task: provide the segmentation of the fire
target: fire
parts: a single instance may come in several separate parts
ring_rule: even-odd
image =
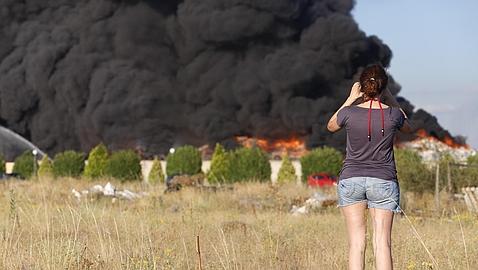
[[[295,137],[292,137],[288,139],[284,139],[270,140],[258,138],[254,138],[243,136],[236,137],[236,141],[240,144],[245,147],[252,147],[255,145],[265,151],[271,154],[275,158],[287,154],[292,158],[299,158],[308,152],[303,139]]]
[[[443,140],[444,143],[451,147],[456,148],[464,147],[466,148],[470,147],[467,145],[463,145],[456,142],[451,138],[447,136],[445,136],[445,138]]]
[[[431,137],[432,136],[428,136],[427,132],[423,129],[419,129],[416,133],[417,136],[421,138]],[[434,138],[433,136],[432,138]]]
[[[441,140],[435,137],[428,134],[426,130],[422,129],[420,129],[416,132],[416,136],[421,139],[425,138],[429,140],[432,140],[439,141],[453,148],[469,148],[469,146],[465,144],[465,145],[457,143],[457,142],[448,136],[446,136]]]

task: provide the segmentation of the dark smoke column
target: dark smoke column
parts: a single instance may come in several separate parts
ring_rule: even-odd
[[[191,143],[197,145],[227,140],[239,135],[257,136],[267,138],[286,138],[292,135],[307,136],[309,147],[326,144],[342,147],[344,133],[332,136],[325,129],[326,121],[345,98],[355,75],[363,67],[376,61],[388,67],[392,53],[377,37],[367,35],[360,30],[350,14],[353,4],[351,0],[192,0],[123,1],[103,0],[77,1],[58,0],[32,1],[0,0],[0,123],[28,138],[50,154],[67,149],[87,150],[103,140],[110,148],[137,148],[149,155],[166,152],[173,144]],[[447,133],[436,123],[436,134]],[[397,94],[400,87],[393,83],[392,91]],[[404,100],[410,113],[414,107]]]

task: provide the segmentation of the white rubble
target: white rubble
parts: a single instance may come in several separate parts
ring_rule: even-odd
[[[106,196],[114,196],[115,194],[115,187],[109,182],[108,182],[103,189],[103,194]]]
[[[442,155],[449,153],[457,162],[466,163],[468,157],[477,154],[476,150],[466,146],[454,147],[448,145],[443,142],[433,138],[428,137],[422,138],[412,141],[403,143],[401,145],[402,148],[406,148],[414,150],[420,155],[425,163],[434,163],[438,161]]]
[[[72,189],[72,193],[75,198],[79,201],[84,197],[91,195],[99,195],[107,197],[112,197],[115,202],[116,198],[121,199],[131,200],[138,199],[147,195],[148,194],[144,192],[138,193],[133,192],[129,190],[117,190],[115,186],[114,187],[109,181],[104,187],[100,185],[95,185],[88,190],[82,190],[81,192],[74,189]]]
[[[324,202],[329,201],[336,201],[338,197],[334,196],[325,194],[320,191],[316,191],[310,198],[305,201],[304,205],[299,207],[300,206],[293,205],[291,211],[292,215],[296,216],[300,215],[307,214],[312,210],[318,209],[323,207]]]
[[[79,200],[81,199],[81,193],[74,189],[72,189],[72,192],[75,197]]]

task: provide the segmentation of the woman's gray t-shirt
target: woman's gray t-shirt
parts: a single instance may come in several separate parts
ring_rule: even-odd
[[[346,157],[339,175],[339,180],[354,177],[373,177],[388,180],[397,180],[396,169],[394,158],[393,145],[396,132],[403,126],[404,116],[398,108],[394,107],[390,107],[383,109],[384,113],[384,136],[382,136],[381,114],[380,109],[372,109],[371,116],[371,141],[368,140],[368,115],[369,109],[356,106],[348,106],[343,108],[338,112],[337,119],[337,124],[346,129],[347,135]]]

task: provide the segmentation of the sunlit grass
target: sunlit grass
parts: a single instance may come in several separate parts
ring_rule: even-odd
[[[234,189],[214,192],[197,190],[190,188],[174,193],[163,194],[164,187],[133,183],[113,183],[119,188],[148,192],[148,196],[133,202],[106,198],[78,201],[71,194],[72,187],[78,190],[90,188],[95,183],[84,180],[66,179],[57,180],[48,179],[40,181],[6,181],[0,183],[0,221],[1,269],[197,269],[196,236],[199,236],[203,269],[345,269],[347,264],[347,245],[344,222],[338,209],[333,206],[304,216],[293,216],[288,212],[293,204],[302,204],[314,191],[301,186],[287,185],[279,187],[256,183],[235,185]],[[409,211],[408,216],[441,269],[466,269],[478,265],[478,258],[473,254],[478,254],[478,217],[465,211],[459,202],[443,204],[445,210],[434,214],[431,209],[425,208],[422,213]],[[395,269],[434,269],[431,259],[412,231],[410,221],[398,215],[395,220],[392,240]],[[369,231],[367,253],[367,269],[373,269],[373,258]],[[108,180],[95,181],[103,186]],[[424,202],[416,201],[415,205],[428,205]],[[426,195],[422,200],[430,200]]]

